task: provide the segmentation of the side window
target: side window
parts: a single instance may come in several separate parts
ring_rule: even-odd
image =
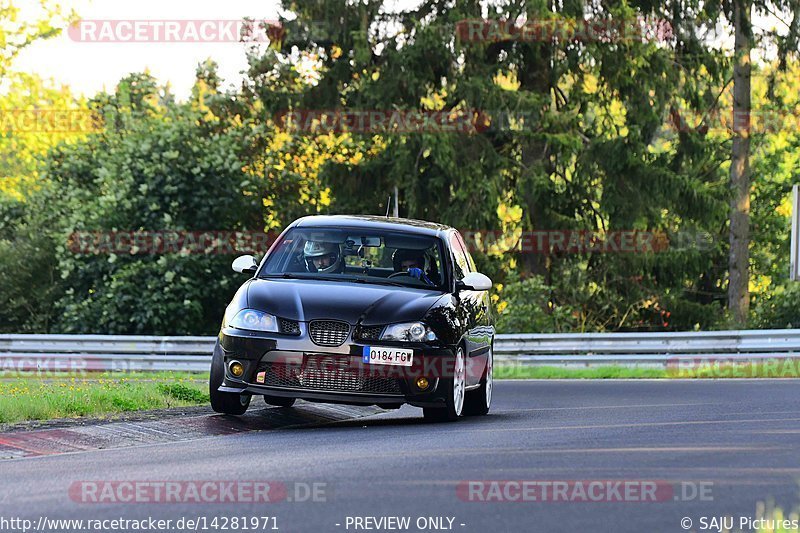
[[[456,235],[466,258],[468,262],[468,272],[477,272],[473,258],[471,256],[463,238],[457,231]]]
[[[458,280],[463,279],[466,274],[470,271],[469,266],[469,262],[463,247],[460,241],[458,234],[455,232],[451,234],[450,241],[450,246],[452,250],[454,262],[454,271],[455,279]]]

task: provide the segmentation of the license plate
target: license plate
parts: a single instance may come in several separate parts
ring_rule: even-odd
[[[368,364],[376,364],[402,366],[412,366],[413,356],[413,349],[406,349],[390,347],[370,346],[363,347],[363,363]]]

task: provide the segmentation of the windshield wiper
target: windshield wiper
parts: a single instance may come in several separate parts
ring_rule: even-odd
[[[285,273],[266,274],[258,277],[263,278],[273,278],[294,279],[307,279],[306,277],[295,275],[297,274],[285,272]]]
[[[350,282],[365,284],[388,284],[396,286],[404,287],[408,286],[396,282],[385,280],[378,280],[355,277],[356,276],[342,277],[323,277],[315,276],[302,279],[311,279],[327,281]]]
[[[368,284],[379,284],[396,286],[401,287],[408,287],[410,286],[401,283],[389,280],[381,279],[370,279],[368,280],[364,278],[354,278],[352,281],[359,283]]]

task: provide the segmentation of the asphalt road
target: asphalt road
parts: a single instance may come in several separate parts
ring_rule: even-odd
[[[285,531],[357,531],[355,517],[410,517],[409,531],[416,531],[419,518],[444,517],[443,525],[463,532],[538,531],[683,531],[681,519],[692,519],[691,531],[704,531],[702,517],[729,515],[736,520],[734,530],[751,531],[739,525],[740,517],[756,517],[759,503],[772,500],[788,511],[799,504],[800,441],[800,380],[753,380],[663,381],[551,381],[497,382],[492,414],[451,424],[424,424],[419,410],[410,407],[383,413],[350,411],[286,425],[258,422],[279,412],[255,409],[232,431],[214,431],[215,426],[231,427],[231,421],[218,415],[201,416],[208,435],[150,443],[146,440],[104,449],[0,460],[0,530],[3,518],[70,518],[87,519],[208,517],[205,525],[213,532],[212,517],[276,517],[266,525]],[[86,495],[73,487],[87,480],[102,488],[107,480],[137,482],[254,480],[283,482],[290,500],[270,503],[85,503]],[[542,482],[525,497],[541,499],[543,486],[568,481],[565,501],[464,501],[501,494],[519,498],[512,485],[465,485],[468,480],[521,480]],[[633,491],[620,502],[610,484],[626,480],[659,501],[641,501]],[[585,501],[576,487],[588,488],[591,481],[602,481],[599,497],[613,501]],[[317,501],[307,501],[305,489],[317,482]],[[293,410],[313,412],[316,407],[306,404]],[[180,427],[181,417],[162,421]]]

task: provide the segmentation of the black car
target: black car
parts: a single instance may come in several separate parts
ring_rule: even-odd
[[[288,407],[297,399],[396,408],[406,403],[423,408],[425,418],[452,421],[463,415],[486,415],[491,405],[494,326],[489,294],[492,280],[477,271],[461,235],[449,226],[422,221],[374,216],[310,216],[295,221],[280,234],[259,265],[252,256],[242,256],[233,261],[233,270],[254,276],[240,287],[226,311],[213,356],[210,378],[211,405],[216,412],[235,415],[245,413],[253,395],[263,395],[267,404]]]

